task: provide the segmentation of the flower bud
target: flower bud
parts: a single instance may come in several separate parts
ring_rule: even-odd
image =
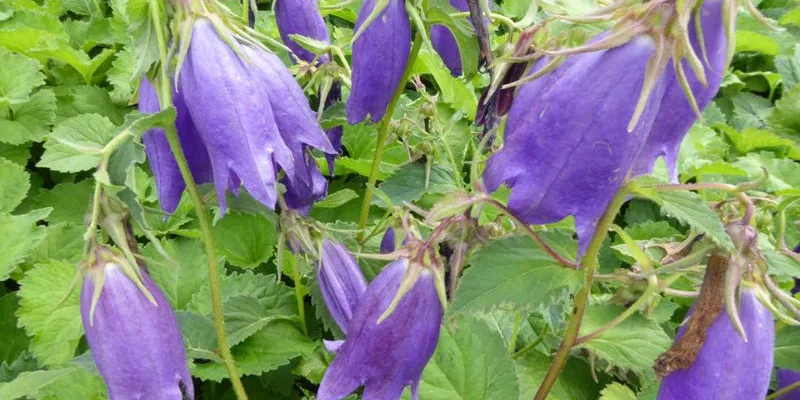
[[[300,59],[307,62],[311,62],[317,55],[305,49],[289,37],[294,34],[311,38],[325,43],[329,43],[329,36],[327,28],[318,8],[316,0],[277,0],[274,5],[274,10],[278,29],[282,40],[292,51]],[[328,54],[323,54],[318,59],[320,63],[328,63]]]
[[[98,369],[108,388],[109,398],[122,400],[137,399],[168,400],[192,399],[194,392],[191,376],[188,370],[181,333],[174,313],[165,297],[145,271],[141,269],[141,283],[147,294],[123,270],[124,260],[114,257],[107,257],[104,253],[111,253],[106,250],[97,254],[103,254],[85,275],[81,295],[81,314],[87,340]],[[97,290],[100,294],[95,298]]]
[[[323,239],[322,256],[316,270],[321,293],[330,314],[343,333],[347,334],[348,326],[359,303],[360,298],[367,288],[366,281],[356,260],[343,245]]]
[[[411,27],[404,0],[388,0],[388,4],[376,17],[368,21],[376,5],[376,0],[366,0],[361,7],[355,26],[356,32],[362,31],[353,44],[352,57],[352,89],[346,105],[347,122],[354,125],[369,117],[372,122],[377,122],[383,118],[388,105],[401,82],[410,55],[411,37]],[[364,23],[369,24],[362,30]]]
[[[718,315],[708,330],[703,344],[694,363],[687,369],[674,371],[664,378],[659,391],[658,400],[754,399],[763,399],[767,394],[773,362],[774,326],[772,315],[756,298],[752,291],[745,289],[741,292],[739,309],[741,322],[748,336],[747,343],[734,327],[727,313],[723,312]],[[684,328],[678,332],[678,337],[682,336]]]
[[[398,400],[407,385],[411,385],[413,398],[418,399],[418,385],[424,368],[433,354],[438,341],[443,311],[436,289],[434,274],[428,269],[421,271],[417,280],[399,302],[391,314],[379,323],[379,319],[389,306],[400,288],[409,264],[408,260],[401,258],[391,263],[372,281],[363,295],[350,323],[347,337],[322,380],[317,396],[317,400],[338,400],[353,392],[360,386],[364,386],[363,399]]]

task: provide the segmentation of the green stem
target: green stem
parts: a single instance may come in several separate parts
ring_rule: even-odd
[[[304,303],[304,296],[301,290],[300,275],[298,262],[296,261],[292,263],[292,278],[294,282],[294,289],[296,301],[298,309],[298,313],[302,323],[302,330],[304,335],[308,336],[308,332],[306,324],[305,312]]]
[[[369,214],[369,210],[372,200],[374,188],[376,184],[379,169],[389,132],[389,128],[394,110],[396,104],[404,90],[405,84],[409,79],[414,64],[422,44],[422,40],[420,35],[415,35],[415,37],[410,55],[401,80],[387,107],[386,112],[382,120],[369,177],[362,202],[359,224],[360,231],[358,236],[359,241],[363,241],[364,237],[363,231],[367,224]]]
[[[582,259],[585,269],[585,282],[582,288],[576,293],[574,302],[572,315],[568,323],[563,340],[533,400],[545,400],[567,362],[573,347],[576,342],[591,292],[594,273],[599,266],[598,256],[607,232],[625,200],[628,194],[628,188],[624,187],[619,190],[599,222],[589,245]]]
[[[250,0],[242,0],[242,16],[243,20],[247,25],[249,22],[250,1]]]
[[[220,274],[215,253],[215,246],[208,215],[190,170],[174,124],[163,127],[171,150],[174,155],[197,216],[203,238],[208,267],[213,321],[220,355],[223,360],[229,375],[234,392],[239,400],[244,400],[248,398],[236,368],[235,363],[228,344],[224,323],[221,298]],[[158,0],[149,0],[150,12],[155,28],[161,61],[159,82],[160,86],[159,95],[161,107],[165,108],[171,105],[171,95],[170,80],[168,74],[168,62],[166,41],[160,19],[160,4]]]
[[[787,394],[795,389],[800,388],[800,381],[798,381],[786,387],[781,389],[770,395],[766,397],[766,400],[770,400],[777,399],[786,394]]]
[[[656,279],[651,279],[647,288],[643,294],[628,308],[616,317],[595,331],[576,339],[574,346],[576,346],[589,341],[599,336],[623,322],[641,308],[652,296],[658,289],[658,285]]]

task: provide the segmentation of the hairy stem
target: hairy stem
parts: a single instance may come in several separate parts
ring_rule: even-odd
[[[618,192],[608,207],[597,225],[596,230],[586,251],[582,258],[581,263],[585,270],[585,284],[575,295],[572,315],[569,321],[561,344],[533,400],[545,400],[567,362],[573,347],[577,339],[584,314],[587,308],[592,286],[594,273],[599,266],[598,256],[608,230],[619,211],[628,194],[628,187],[623,187]]]
[[[380,165],[385,148],[389,133],[389,128],[396,103],[399,99],[409,78],[422,43],[421,35],[416,34],[410,55],[401,80],[387,107],[386,112],[383,118],[377,140],[376,148],[362,203],[359,221],[359,227],[360,231],[358,235],[359,241],[363,241],[364,237],[363,231],[367,224],[368,217],[374,189],[376,183]]]
[[[239,400],[244,400],[248,398],[236,368],[235,363],[229,347],[225,330],[221,300],[220,275],[215,252],[215,245],[211,230],[208,214],[190,170],[174,124],[163,128],[171,150],[174,155],[197,216],[201,231],[208,265],[213,321],[220,355],[223,360],[229,375],[234,392]],[[159,100],[162,108],[168,107],[172,104],[170,82],[168,71],[167,43],[160,20],[160,2],[156,0],[149,0],[150,11],[155,29],[159,47],[160,59]]]

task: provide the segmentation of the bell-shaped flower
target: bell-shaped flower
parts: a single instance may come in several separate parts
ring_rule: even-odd
[[[317,279],[323,299],[331,316],[344,334],[348,334],[348,327],[363,294],[367,289],[366,281],[356,260],[343,245],[323,239],[321,259],[316,268]]]
[[[176,317],[164,295],[143,269],[141,273],[141,286],[134,282],[124,268],[126,261],[115,256],[107,249],[98,247],[96,260],[85,275],[81,295],[81,314],[87,341],[98,369],[107,386],[110,399],[126,400],[133,399],[174,400],[193,399],[194,391],[191,376],[188,370],[183,341]]]
[[[350,322],[345,343],[339,347],[335,358],[323,377],[317,396],[317,400],[337,400],[343,398],[363,385],[364,389],[362,400],[398,400],[405,387],[411,385],[413,399],[418,399],[417,389],[424,368],[433,354],[438,341],[443,311],[436,289],[434,273],[426,269],[421,271],[417,279],[388,316],[379,322],[399,291],[409,264],[407,259],[401,258],[389,264],[370,284],[362,296]]]
[[[571,214],[575,217],[580,253],[584,252],[599,220],[628,174],[651,129],[663,91],[663,79],[656,79],[651,94],[630,132],[628,127],[634,116],[638,99],[643,89],[648,62],[657,49],[654,40],[648,35],[637,35],[625,44],[605,50],[573,55],[551,72],[521,87],[509,112],[505,131],[503,148],[489,159],[483,176],[488,190],[495,191],[504,182],[511,190],[508,208],[525,223],[540,224],[556,222]]]
[[[703,110],[717,94],[727,67],[727,54],[728,42],[723,14],[724,0],[705,0],[689,22],[689,36],[692,47],[702,63],[707,85],[703,85],[685,59],[681,61],[685,76],[699,110]],[[680,145],[684,137],[698,118],[675,72],[674,65],[670,64],[665,71],[666,87],[661,103],[660,111],[657,115],[648,139],[637,159],[633,170],[636,175],[649,173],[658,157],[663,156],[667,164],[670,177],[673,182],[678,182],[677,164]],[[703,37],[699,37],[696,26],[699,21]]]
[[[390,101],[401,82],[410,55],[411,39],[411,28],[409,18],[405,8],[405,0],[388,0],[388,5],[376,15],[372,15],[376,4],[376,0],[365,0],[358,15],[355,26],[357,37],[353,45],[352,54],[352,88],[346,106],[347,123],[356,124],[368,117],[373,123],[382,119]]]
[[[443,25],[435,24],[430,27],[430,39],[433,46],[442,59],[444,63],[454,76],[458,76],[462,74],[461,54],[455,37],[448,28]],[[450,0],[450,4],[459,11],[468,11],[468,5],[466,0]]]
[[[142,138],[148,160],[154,175],[158,197],[162,210],[168,213],[174,212],[180,200],[185,184],[164,132],[162,128],[154,128],[145,133]],[[208,154],[199,137],[180,94],[176,92],[173,96],[173,101],[177,114],[175,123],[186,159],[196,183],[200,184],[212,182],[212,176],[210,160]],[[143,113],[154,113],[160,111],[159,100],[154,88],[147,78],[143,78],[139,90],[138,110]]]
[[[179,88],[196,129],[209,154],[219,203],[224,212],[226,207],[225,196],[228,189],[236,190],[240,182],[254,198],[273,209],[277,199],[276,176],[279,168],[283,170],[296,195],[304,198],[301,207],[321,198],[326,190],[319,180],[314,180],[316,165],[307,158],[311,147],[332,155],[335,151],[319,125],[302,90],[282,63],[274,54],[252,44],[239,42],[232,32],[223,27],[216,27],[209,19],[199,18],[193,24],[191,41],[179,75]]]
[[[274,9],[277,26],[282,40],[292,51],[298,58],[306,62],[312,62],[317,55],[305,49],[296,42],[291,39],[290,35],[301,35],[325,43],[329,43],[329,35],[328,30],[318,8],[317,0],[277,0],[274,4]],[[328,62],[328,55],[324,54],[318,58],[319,63],[324,63]]]
[[[671,372],[662,382],[657,400],[754,399],[762,399],[767,395],[773,363],[774,341],[775,335],[773,318],[769,310],[760,303],[753,292],[745,289],[741,291],[740,299],[739,316],[749,341],[745,341],[733,325],[728,314],[724,311],[719,314],[706,333],[705,340],[693,364],[688,368]],[[678,331],[678,337],[682,336],[684,329]]]

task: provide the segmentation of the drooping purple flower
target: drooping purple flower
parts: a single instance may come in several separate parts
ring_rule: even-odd
[[[343,333],[347,334],[348,327],[363,294],[367,289],[366,281],[356,260],[343,245],[323,239],[321,262],[317,265],[316,272],[322,296],[330,314]]]
[[[163,129],[155,128],[145,133],[142,138],[149,163],[154,175],[160,206],[166,213],[173,213],[177,207],[186,184],[181,175]],[[212,178],[211,164],[206,150],[195,129],[185,105],[180,95],[176,91],[173,95],[173,102],[177,111],[176,126],[186,159],[196,183],[200,184],[211,182]],[[160,111],[159,100],[154,88],[147,78],[142,78],[139,93],[138,110],[143,113],[154,113]]]
[[[353,392],[360,386],[364,387],[363,400],[394,400],[399,399],[405,387],[411,385],[413,398],[418,399],[417,388],[424,368],[435,350],[438,340],[443,311],[435,286],[433,274],[429,270],[422,271],[419,278],[405,295],[391,314],[378,325],[377,320],[387,309],[399,288],[405,272],[408,268],[408,260],[401,258],[389,264],[371,283],[362,297],[349,326],[348,335],[322,380],[317,396],[318,400],[338,400]]]
[[[81,314],[87,340],[98,369],[107,386],[110,400],[144,399],[163,400],[193,399],[194,392],[191,376],[188,370],[182,337],[175,315],[164,295],[150,278],[145,271],[141,271],[143,285],[152,296],[155,303],[151,302],[142,291],[122,270],[119,263],[112,261],[100,261],[85,275],[81,295]],[[97,282],[103,285],[92,314],[91,306]]]
[[[327,28],[317,5],[317,0],[279,0],[275,2],[274,9],[277,25],[282,41],[303,61],[310,62],[315,58],[315,54],[305,49],[289,37],[294,34],[311,38],[325,43],[329,43],[329,36]],[[328,63],[328,55],[324,54],[317,60],[321,63]]]
[[[777,376],[777,390],[780,390],[794,384],[800,380],[800,372],[792,370],[786,369],[778,369],[776,376]],[[776,399],[778,400],[800,400],[800,388],[792,390],[788,393],[781,396]]]
[[[326,130],[325,132],[335,151],[339,154],[342,152],[342,148],[343,126],[336,126]],[[325,107],[326,109],[330,107],[341,100],[341,82],[335,81],[332,85],[327,97],[325,100]],[[336,155],[334,154],[326,154],[326,158],[328,165],[329,173],[330,177],[334,175],[334,163]]]
[[[462,74],[462,70],[461,57],[457,42],[454,36],[445,25],[434,24],[430,30],[430,37],[432,45],[442,59],[444,63],[454,76],[458,76]],[[469,10],[468,5],[466,0],[450,0],[450,4],[461,12]]]
[[[209,154],[220,207],[226,209],[225,196],[227,189],[236,190],[240,181],[253,197],[270,208],[274,208],[277,196],[275,180],[278,168],[282,169],[295,193],[288,195],[304,200],[297,206],[302,208],[324,196],[326,189],[315,177],[316,165],[307,158],[309,149],[315,148],[329,154],[335,152],[311,110],[302,90],[278,58],[266,50],[237,42],[230,31],[223,30],[218,32],[209,20],[201,18],[194,22],[191,42],[179,76],[179,88],[195,126]],[[241,59],[225,42],[230,43],[247,56],[247,60]]]
[[[553,71],[521,87],[508,114],[503,148],[489,159],[483,178],[488,190],[495,191],[504,182],[512,191],[507,205],[515,215],[526,223],[539,224],[555,222],[574,214],[581,255],[585,250],[599,219],[625,179],[652,126],[663,91],[663,81],[659,79],[640,118],[631,133],[627,129],[643,86],[646,66],[655,49],[654,41],[649,36],[639,35],[624,45],[601,51],[573,55]]]
[[[661,101],[661,106],[647,141],[636,161],[633,173],[637,175],[649,173],[658,157],[663,156],[666,162],[671,181],[678,182],[677,162],[681,142],[697,118],[675,73],[674,65],[670,63],[664,73],[667,80],[664,95]],[[699,109],[703,110],[711,101],[717,93],[726,69],[727,36],[723,16],[724,0],[705,0],[699,10],[699,14],[703,37],[699,39],[695,24],[695,16],[689,21],[689,34],[692,47],[700,58],[704,68],[708,86],[703,86],[685,60],[682,63],[686,77]],[[703,57],[701,39],[705,46],[707,59]]]
[[[658,400],[754,399],[763,399],[767,394],[773,362],[774,326],[772,315],[756,298],[750,290],[742,290],[740,298],[740,307],[739,312],[742,324],[748,337],[748,342],[744,341],[731,322],[727,312],[720,313],[707,332],[705,341],[694,363],[687,369],[674,371],[664,378],[659,391]],[[684,333],[682,328],[678,334],[678,338]]]
[[[372,122],[378,122],[385,115],[388,104],[399,86],[410,55],[411,37],[411,27],[404,0],[389,0],[388,5],[379,15],[370,22],[353,44],[352,57],[352,89],[346,105],[347,122],[354,125],[369,117]],[[370,16],[375,5],[376,0],[366,0],[360,10],[355,25],[356,33]]]

